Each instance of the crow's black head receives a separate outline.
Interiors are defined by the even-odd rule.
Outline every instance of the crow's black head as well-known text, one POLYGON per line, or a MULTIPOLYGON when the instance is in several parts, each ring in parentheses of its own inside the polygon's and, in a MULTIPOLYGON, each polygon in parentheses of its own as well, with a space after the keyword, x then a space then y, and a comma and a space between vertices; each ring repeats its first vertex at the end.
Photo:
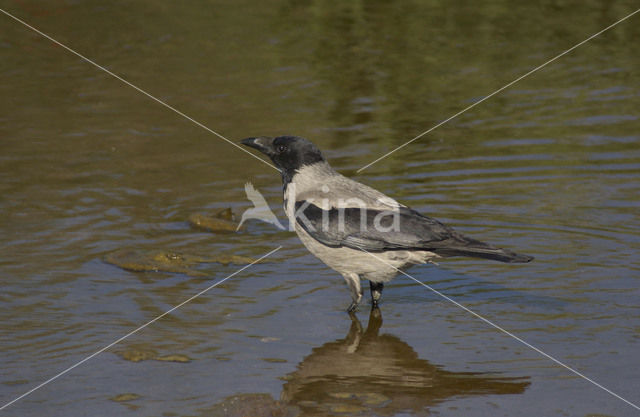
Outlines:
POLYGON ((306 139, 294 136, 280 136, 275 138, 265 137, 260 137, 248 138, 241 141, 242 144, 256 149, 267 155, 282 172, 291 174, 295 171, 307 165, 311 165, 325 160, 320 151, 315 145, 306 139))

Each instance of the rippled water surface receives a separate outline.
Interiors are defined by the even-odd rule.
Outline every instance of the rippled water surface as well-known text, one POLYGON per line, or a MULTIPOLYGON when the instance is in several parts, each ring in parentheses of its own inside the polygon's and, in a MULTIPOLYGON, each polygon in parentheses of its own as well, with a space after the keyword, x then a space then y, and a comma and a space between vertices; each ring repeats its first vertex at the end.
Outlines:
MULTIPOLYGON (((293 234, 254 220, 239 232, 213 233, 190 227, 188 216, 230 207, 238 217, 250 206, 243 188, 251 180, 283 220, 279 173, 0 13, 0 403, 5 404, 242 267, 208 261, 191 267, 199 273, 127 271, 104 261, 109 254, 122 250, 215 258, 233 254, 257 258, 282 245, 277 252, 1 411, 6 416, 63 416, 462 415, 631 416, 637 410, 425 288, 401 276, 385 288, 381 314, 369 316, 368 301, 354 318, 344 312, 350 299, 342 278, 307 253, 293 234)), ((33 1, 0 2, 6 10, 235 142, 247 136, 293 133, 313 139, 337 169, 475 237, 537 257, 530 265, 508 265, 472 259, 452 259, 411 269, 410 274, 632 402, 640 404, 640 202, 640 13, 360 173, 361 167, 638 8, 633 1, 452 2, 296 1, 182 3, 166 1, 109 2, 33 1)))

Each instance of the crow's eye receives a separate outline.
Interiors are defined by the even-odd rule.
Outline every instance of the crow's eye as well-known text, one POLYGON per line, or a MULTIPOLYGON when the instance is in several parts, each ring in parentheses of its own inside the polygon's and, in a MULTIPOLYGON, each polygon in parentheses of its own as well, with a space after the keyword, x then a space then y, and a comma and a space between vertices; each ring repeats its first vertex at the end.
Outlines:
POLYGON ((277 151, 280 153, 285 152, 287 149, 288 148, 284 145, 280 145, 277 147, 277 151))

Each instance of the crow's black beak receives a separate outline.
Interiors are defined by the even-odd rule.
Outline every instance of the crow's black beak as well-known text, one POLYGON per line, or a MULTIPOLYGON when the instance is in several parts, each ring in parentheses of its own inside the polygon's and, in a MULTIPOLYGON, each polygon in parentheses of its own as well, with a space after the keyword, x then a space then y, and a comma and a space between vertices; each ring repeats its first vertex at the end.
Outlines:
POLYGON ((256 149, 265 154, 269 156, 273 154, 273 145, 272 147, 273 138, 267 137, 253 137, 251 138, 247 138, 241 141, 242 144, 252 148, 256 149))

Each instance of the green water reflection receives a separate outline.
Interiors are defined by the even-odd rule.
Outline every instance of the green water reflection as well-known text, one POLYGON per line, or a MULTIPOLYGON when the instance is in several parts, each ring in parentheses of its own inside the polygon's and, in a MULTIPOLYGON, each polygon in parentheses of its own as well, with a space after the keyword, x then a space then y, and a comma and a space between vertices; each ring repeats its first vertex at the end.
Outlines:
MULTIPOLYGON (((232 140, 257 135, 298 134, 316 142, 337 169, 473 236, 536 256, 536 262, 521 268, 464 260, 411 270, 415 275, 584 372, 620 395, 632 398, 640 381, 638 313, 640 156, 640 60, 638 15, 623 23, 361 173, 356 170, 636 9, 633 1, 466 2, 462 1, 221 1, 188 4, 166 1, 48 1, 1 2, 1 7, 232 140)), ((52 415, 119 415, 124 405, 108 399, 131 393, 138 395, 127 412, 138 415, 189 415, 233 396, 262 392, 273 402, 283 389, 288 403, 307 413, 329 413, 328 403, 360 407, 389 415, 464 409, 465 415, 521 414, 530 415, 630 415, 626 405, 582 381, 567 378, 567 373, 399 278, 385 290, 385 322, 379 333, 362 331, 342 313, 348 298, 340 277, 307 255, 294 235, 254 221, 238 232, 214 234, 189 226, 189 216, 231 207, 237 215, 250 206, 243 185, 250 180, 283 219, 278 173, 7 17, 0 14, 0 305, 1 401, 6 402, 170 308, 238 268, 224 263, 198 264, 196 279, 174 268, 165 273, 124 271, 103 261, 107 255, 125 249, 141 253, 157 250, 209 258, 225 254, 256 258, 283 244, 272 260, 254 267, 132 338, 164 355, 179 352, 194 360, 186 364, 149 361, 130 363, 108 352, 5 410, 7 415, 42 415, 44 404, 52 415), (335 375, 337 371, 367 373, 367 355, 354 353, 350 366, 340 363, 341 352, 359 338, 359 351, 373 350, 372 357, 390 373, 354 384, 335 375), (416 384, 404 384, 401 374, 416 384)))

